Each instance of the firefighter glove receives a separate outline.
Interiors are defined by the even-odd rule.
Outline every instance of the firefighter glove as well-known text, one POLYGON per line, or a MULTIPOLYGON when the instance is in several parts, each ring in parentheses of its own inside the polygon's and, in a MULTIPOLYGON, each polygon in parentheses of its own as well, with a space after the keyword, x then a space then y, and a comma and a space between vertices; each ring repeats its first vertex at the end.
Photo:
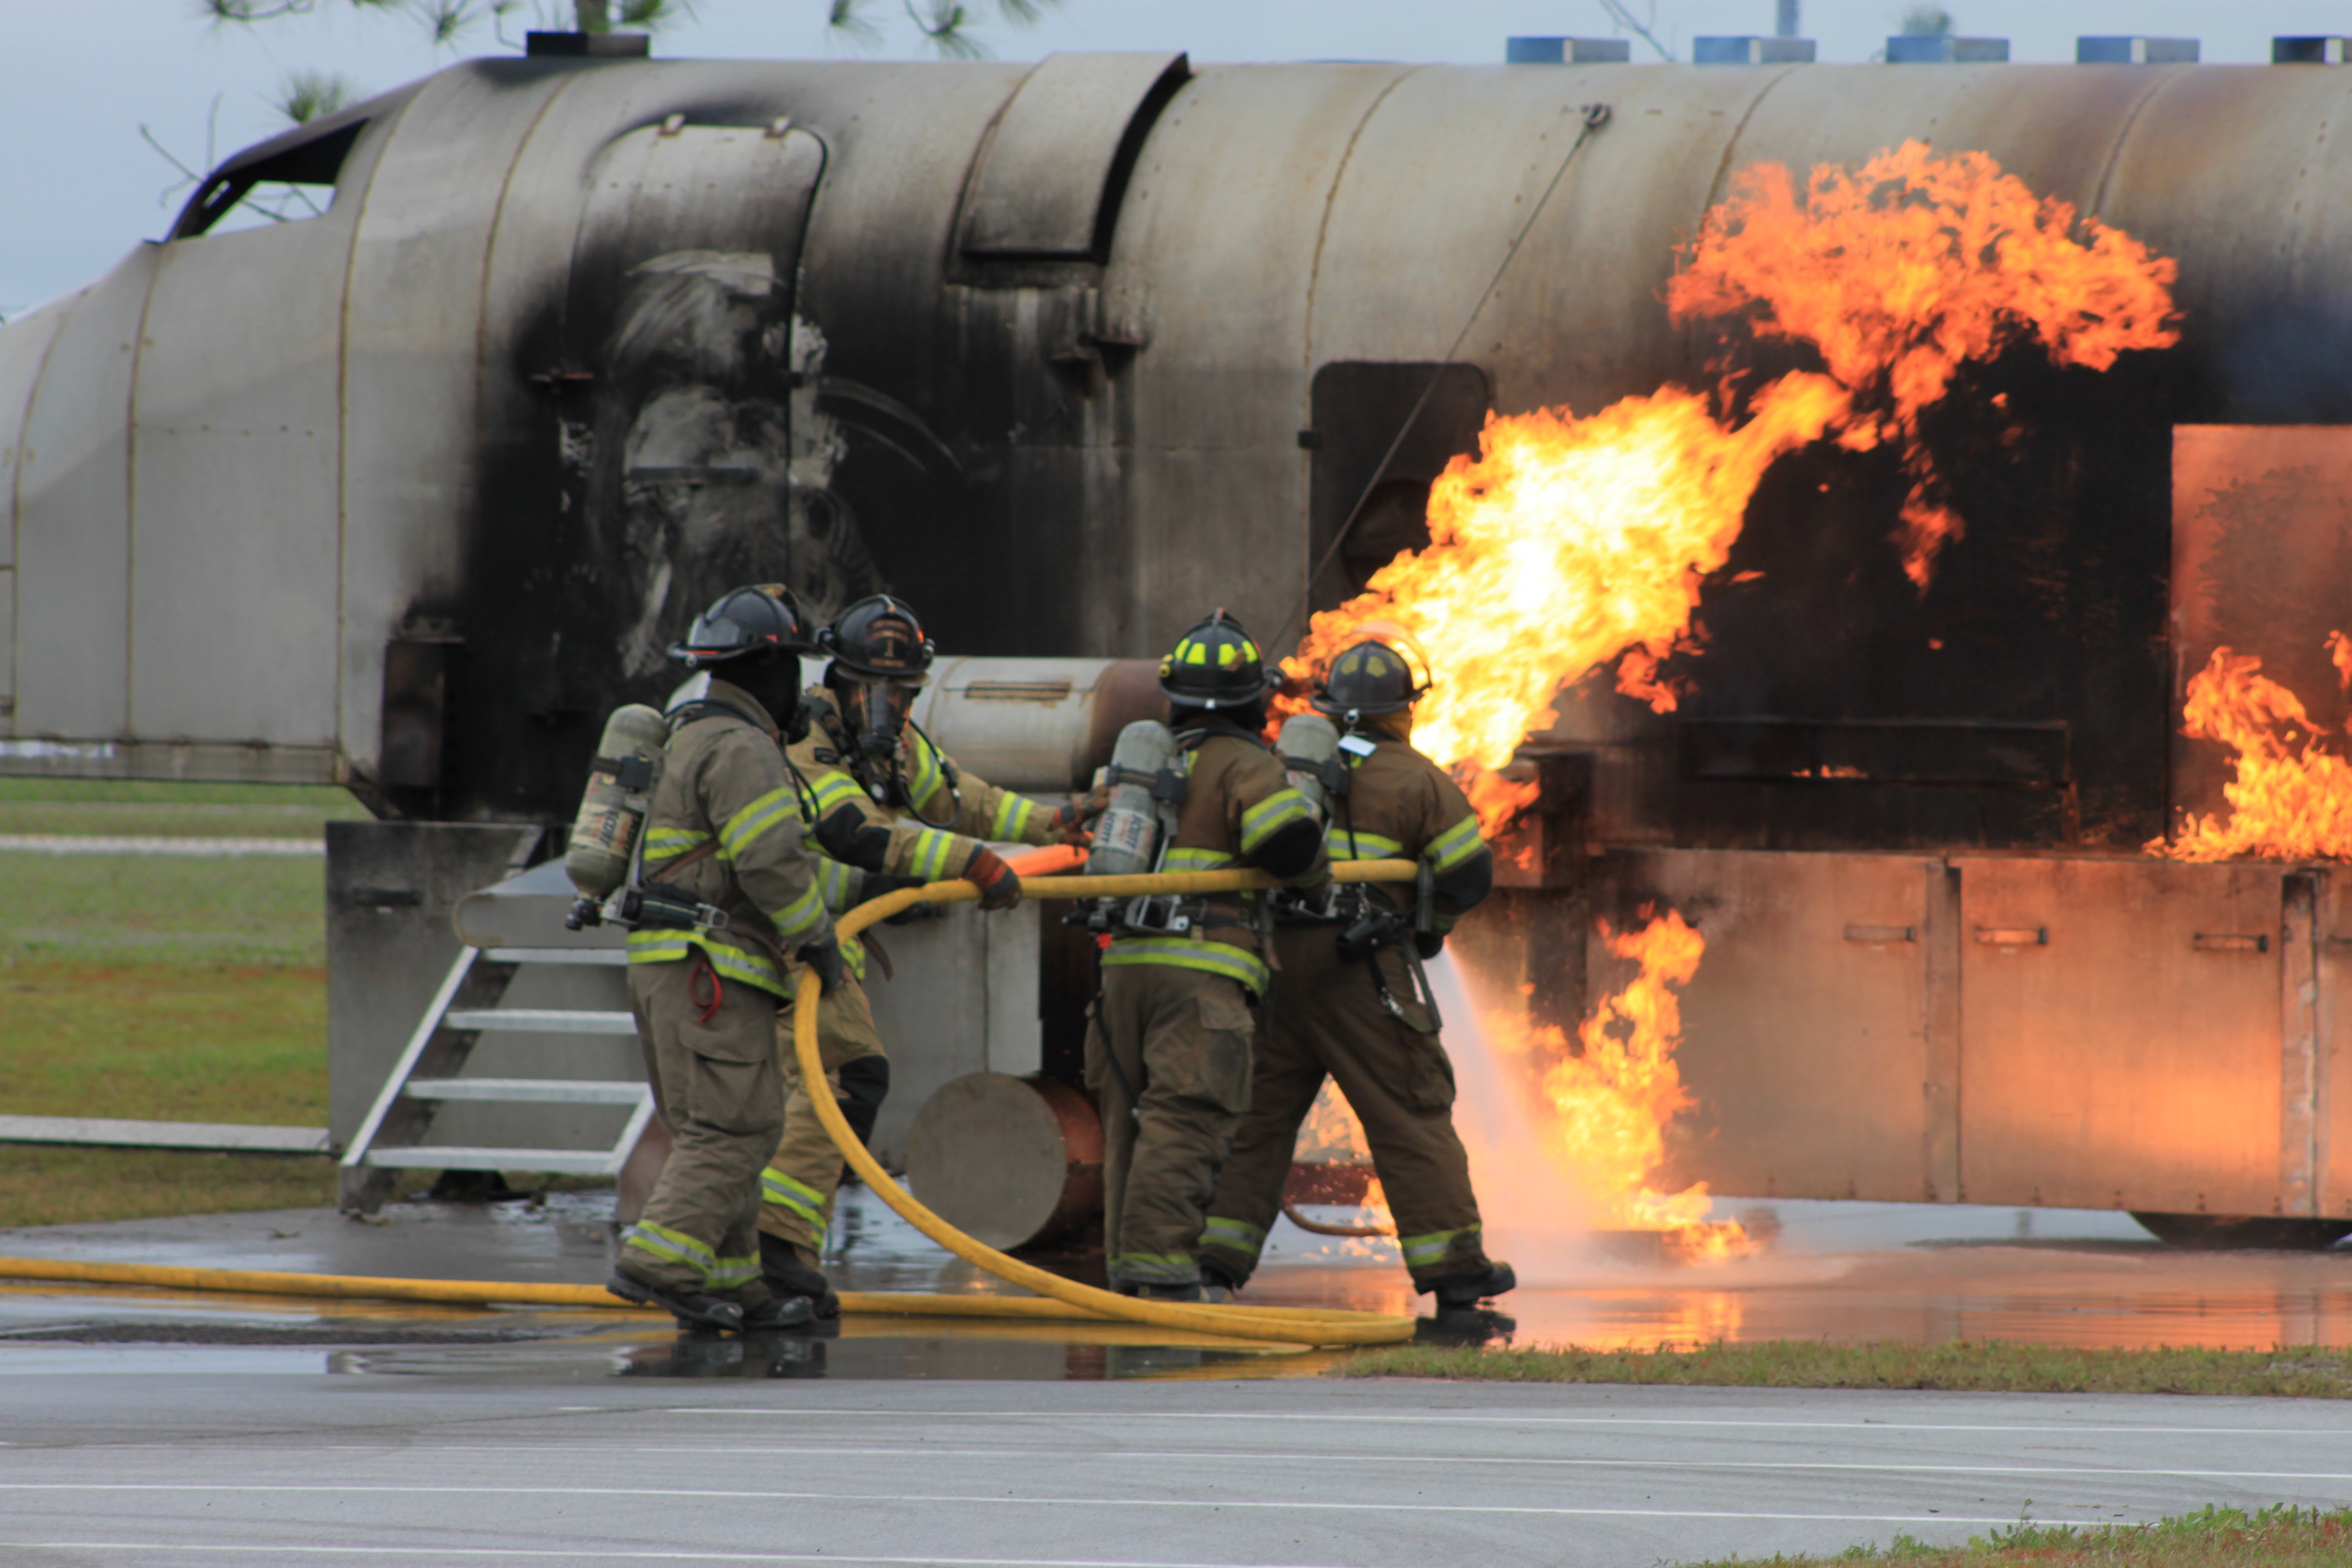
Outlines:
POLYGON ((1098 785, 1087 794, 1064 805, 1057 812, 1055 824, 1065 844, 1083 847, 1090 842, 1089 825, 1108 809, 1110 791, 1108 785, 1098 785))
POLYGON ((869 872, 879 872, 884 866, 891 840, 888 828, 867 822, 859 805, 846 803, 817 822, 813 833, 823 850, 834 859, 869 872))
POLYGON ((1444 933, 1433 931, 1421 931, 1414 934, 1413 941, 1416 952, 1423 961, 1433 960, 1443 949, 1445 940, 1444 933))
POLYGON ((1020 879, 1004 861, 985 846, 980 846, 961 875, 981 889, 981 908, 987 910, 1003 910, 1016 904, 1021 897, 1020 879))
POLYGON ((797 950, 794 956, 816 973, 826 993, 838 992, 845 984, 845 967, 837 940, 829 934, 823 942, 805 944, 797 950))

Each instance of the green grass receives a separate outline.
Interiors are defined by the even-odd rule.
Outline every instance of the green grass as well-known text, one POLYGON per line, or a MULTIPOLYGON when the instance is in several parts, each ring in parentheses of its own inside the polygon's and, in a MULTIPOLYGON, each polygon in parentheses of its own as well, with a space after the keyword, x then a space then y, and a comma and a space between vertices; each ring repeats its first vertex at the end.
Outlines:
POLYGON ((1907 1568, 1998 1568, 2031 1564, 2037 1568, 2229 1568, 2260 1563, 2268 1568, 2345 1568, 2352 1563, 2352 1510, 2302 1510, 2280 1505, 2254 1512, 2210 1507, 2147 1525, 2083 1528, 2021 1523, 1977 1537, 1962 1547, 1934 1547, 1899 1534, 1889 1548, 1856 1547, 1831 1559, 1812 1556, 1727 1559, 1685 1565, 1689 1568, 1750 1568, 1765 1563, 1796 1568, 1854 1562, 1903 1563, 1907 1568))
POLYGON ((2352 1398, 2352 1350, 2288 1346, 2263 1352, 2197 1349, 2091 1350, 1989 1342, 1921 1345, 1893 1342, 1839 1343, 1802 1341, 1773 1341, 1648 1351, 1595 1352, 1571 1346, 1496 1349, 1409 1346, 1362 1351, 1333 1367, 1332 1375, 1521 1382, 2094 1394, 2178 1394, 2352 1398))
POLYGON ((322 1125, 327 1107, 325 975, 319 968, 152 964, 121 967, 37 964, 0 971, 0 1107, 9 1113, 322 1125))
POLYGON ((0 969, 49 964, 269 964, 317 969, 324 964, 324 860, 308 857, 215 857, 73 855, 0 851, 0 969))
POLYGON ((331 1158, 255 1155, 42 1145, 0 1145, 0 1226, 39 1226, 329 1205, 337 1202, 337 1165, 331 1158))
POLYGON ((165 783, 0 777, 0 835, 38 835, 241 837, 318 837, 328 820, 364 819, 369 814, 348 792, 337 787, 169 784, 165 783))
MULTIPOLYGON (((327 1120, 323 862, 314 858, 94 856, 0 852, 0 1113, 320 1126, 327 1120)), ((335 1201, 335 1166, 330 1159, 0 1144, 0 1226, 316 1205, 335 1201)), ((315 837, 328 819, 365 815, 342 790, 0 778, 0 833, 315 837)))

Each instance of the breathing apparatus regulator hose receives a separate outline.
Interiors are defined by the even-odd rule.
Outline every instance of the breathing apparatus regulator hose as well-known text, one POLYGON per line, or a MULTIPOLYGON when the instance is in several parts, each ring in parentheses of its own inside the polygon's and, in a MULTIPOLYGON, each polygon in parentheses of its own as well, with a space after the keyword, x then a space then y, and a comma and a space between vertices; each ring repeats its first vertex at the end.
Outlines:
MULTIPOLYGON (((1162 1301, 1127 1297, 1067 1279, 991 1248, 950 1226, 899 1186, 849 1127, 833 1095, 811 1096, 816 1114, 846 1162, 882 1200, 931 1240, 1000 1279, 1104 1318, 1240 1339, 1325 1346, 1398 1342, 1412 1338, 1415 1326, 1410 1318, 1368 1312, 1162 1301)), ((1281 885, 1273 877, 1255 869, 1116 876, 1033 877, 1024 882, 1024 892, 1034 899, 1074 900, 1266 889, 1281 885)), ((836 923, 837 935, 847 938, 917 902, 941 903, 975 900, 980 889, 960 879, 888 893, 849 910, 836 923)), ((793 1023, 795 1054, 803 1083, 824 1081, 816 1024, 822 981, 805 968, 799 976, 793 1023)), ((1331 868, 1340 882, 1411 882, 1418 873, 1411 861, 1341 862, 1331 868)))

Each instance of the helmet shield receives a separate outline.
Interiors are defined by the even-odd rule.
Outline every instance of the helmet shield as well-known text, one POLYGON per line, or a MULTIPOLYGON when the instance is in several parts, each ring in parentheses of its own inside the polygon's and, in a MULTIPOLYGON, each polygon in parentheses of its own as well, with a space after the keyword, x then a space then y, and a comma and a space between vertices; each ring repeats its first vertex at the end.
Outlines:
POLYGON ((1160 665, 1159 682, 1161 691, 1175 704, 1209 709, 1244 707, 1263 697, 1270 683, 1260 651, 1243 626, 1222 608, 1187 632, 1160 665))

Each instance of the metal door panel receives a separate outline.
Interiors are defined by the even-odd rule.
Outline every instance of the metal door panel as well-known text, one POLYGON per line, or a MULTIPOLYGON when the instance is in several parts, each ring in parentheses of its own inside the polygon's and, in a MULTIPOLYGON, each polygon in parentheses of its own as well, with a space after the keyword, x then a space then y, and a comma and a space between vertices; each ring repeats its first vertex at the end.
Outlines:
MULTIPOLYGON (((1719 1194, 1910 1201, 1937 1196, 1927 1177, 1929 889, 1941 867, 1916 857, 1646 850, 1610 858, 1608 873, 1625 897, 1678 910, 1706 938, 1706 952, 1682 998, 1681 1076, 1697 1103, 1667 1128, 1669 1184, 1704 1180, 1719 1194)), ((1589 948, 1590 994, 1595 999, 1624 984, 1631 965, 1611 954, 1596 931, 1589 948)))
POLYGON ((2310 1156, 2315 1176, 2309 1212, 2328 1216, 2352 1216, 2352 878, 2337 872, 2315 873, 2315 942, 2310 968, 2315 981, 2313 1016, 2315 1037, 2309 1077, 2313 1103, 2310 1156))
POLYGON ((99 739, 122 736, 127 731, 130 547, 129 426, 138 335, 162 247, 142 245, 73 305, 60 330, 27 410, 17 487, 17 649, 16 732, 19 735, 99 739))
MULTIPOLYGON (((2172 712, 2178 716, 2189 680, 2203 668, 2218 646, 2263 659, 2263 673, 2296 693, 2321 731, 2338 731, 2352 710, 2347 706, 2325 642, 2330 631, 2352 629, 2352 426, 2181 426, 2173 431, 2172 712)), ((2221 787, 2231 776, 2228 747, 2181 734, 2176 722, 2171 741, 2170 822, 2176 828, 2185 814, 2227 814, 2221 787)))
POLYGON ((2190 866, 2167 862, 1961 858, 1961 1163, 1965 1201, 2267 1215, 2280 1200, 2282 868, 2259 865, 2190 866))
POLYGON ((319 217, 173 241, 164 247, 145 325, 138 374, 133 455, 131 725, 142 736, 186 736, 221 742, 331 744, 336 733, 340 353, 343 292, 352 231, 348 207, 319 217), (257 595, 249 613, 219 613, 241 594, 257 595))

